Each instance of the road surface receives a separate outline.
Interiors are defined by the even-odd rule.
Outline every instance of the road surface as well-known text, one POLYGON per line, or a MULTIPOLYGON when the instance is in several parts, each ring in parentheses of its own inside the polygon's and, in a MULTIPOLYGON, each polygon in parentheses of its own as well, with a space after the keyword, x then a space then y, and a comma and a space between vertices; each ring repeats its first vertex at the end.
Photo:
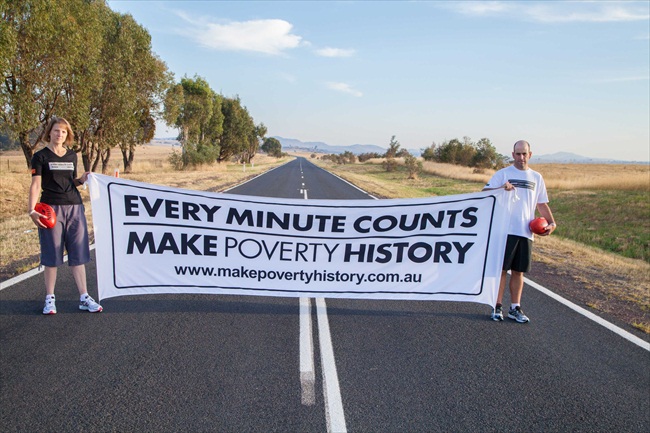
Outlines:
MULTIPOLYGON (((63 267, 57 285, 57 316, 42 316, 43 282, 40 273, 0 290, 0 429, 4 432, 22 431, 289 432, 584 431, 650 432, 650 352, 529 286, 523 295, 531 323, 491 322, 487 306, 469 303, 299 299, 247 296, 183 295, 149 295, 106 299, 101 315, 77 310, 77 297, 69 270, 63 267)), ((236 188, 228 193, 295 198, 373 199, 355 187, 300 158, 236 188)), ((87 268, 90 294, 97 294, 95 268, 92 262, 87 268)))

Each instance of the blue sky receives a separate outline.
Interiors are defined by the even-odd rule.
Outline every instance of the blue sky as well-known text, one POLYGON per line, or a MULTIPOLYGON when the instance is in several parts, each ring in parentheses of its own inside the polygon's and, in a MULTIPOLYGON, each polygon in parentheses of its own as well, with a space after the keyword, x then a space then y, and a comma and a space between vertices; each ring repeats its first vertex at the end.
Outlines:
MULTIPOLYGON (((590 157, 650 161, 650 2, 531 2, 452 2, 360 1, 356 2, 192 1, 108 1, 112 10, 130 14, 151 33, 153 50, 177 77, 198 75, 206 79, 214 90, 228 97, 238 95, 257 123, 264 122, 270 135, 337 145, 374 144, 387 148, 393 134, 405 149, 420 149, 455 138, 489 138, 500 153, 510 155, 513 142, 526 138, 537 155, 566 151, 590 157)), ((157 137, 175 135, 162 126, 158 128, 157 137)))

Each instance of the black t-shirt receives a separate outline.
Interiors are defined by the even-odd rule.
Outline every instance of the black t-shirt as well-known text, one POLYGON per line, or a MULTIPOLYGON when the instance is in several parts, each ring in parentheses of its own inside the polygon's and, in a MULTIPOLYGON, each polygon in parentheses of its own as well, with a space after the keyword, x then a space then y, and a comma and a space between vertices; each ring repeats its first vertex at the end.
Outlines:
POLYGON ((60 157, 47 147, 35 153, 32 159, 32 176, 42 176, 42 181, 41 185, 42 191, 40 201, 52 205, 69 205, 82 204, 81 196, 74 184, 74 180, 77 176, 77 154, 68 148, 64 156, 60 157))

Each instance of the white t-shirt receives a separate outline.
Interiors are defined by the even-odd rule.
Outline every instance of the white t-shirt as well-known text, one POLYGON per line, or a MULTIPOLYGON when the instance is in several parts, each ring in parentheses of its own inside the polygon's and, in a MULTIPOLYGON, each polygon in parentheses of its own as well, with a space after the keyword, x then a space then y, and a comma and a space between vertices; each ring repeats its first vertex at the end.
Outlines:
POLYGON ((542 175, 532 169, 520 170, 512 165, 496 172, 486 185, 486 188, 497 188, 503 185, 508 181, 515 187, 515 193, 518 199, 514 202, 509 228, 509 234, 533 239, 533 235, 529 227, 529 222, 535 218, 535 211, 537 204, 548 203, 548 197, 546 188, 542 175))

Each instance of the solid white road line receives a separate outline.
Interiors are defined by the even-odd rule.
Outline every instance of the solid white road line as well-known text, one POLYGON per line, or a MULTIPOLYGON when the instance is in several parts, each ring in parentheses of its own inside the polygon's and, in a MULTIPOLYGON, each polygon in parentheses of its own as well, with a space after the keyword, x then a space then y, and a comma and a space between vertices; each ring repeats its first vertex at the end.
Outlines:
POLYGON ((640 338, 607 321, 587 310, 577 305, 533 281, 526 278, 524 278, 525 283, 559 302, 580 314, 590 319, 613 332, 646 350, 650 352, 650 343, 646 342, 640 338))
POLYGON ((322 367, 323 371, 323 387, 327 425, 327 429, 328 433, 342 433, 347 432, 340 389, 332 345, 325 300, 324 298, 316 298, 316 306, 322 367))
POLYGON ((306 297, 300 297, 300 304, 300 370, 301 396, 302 404, 311 406, 315 404, 315 373, 314 360, 312 322, 311 317, 311 299, 306 297))

